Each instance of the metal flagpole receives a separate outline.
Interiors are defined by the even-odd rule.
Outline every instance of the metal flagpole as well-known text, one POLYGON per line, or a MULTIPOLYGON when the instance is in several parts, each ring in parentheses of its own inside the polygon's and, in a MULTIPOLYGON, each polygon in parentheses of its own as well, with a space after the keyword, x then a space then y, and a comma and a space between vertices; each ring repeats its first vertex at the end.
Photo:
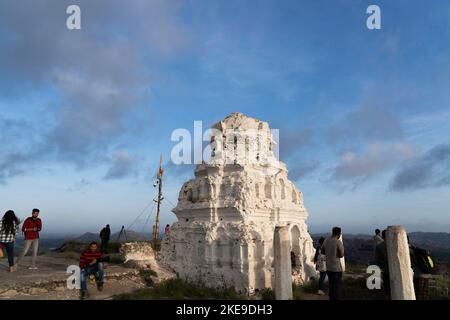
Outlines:
POLYGON ((160 164, 158 173, 157 178, 158 191, 158 195, 156 200, 157 206, 156 221, 153 227, 153 239, 156 244, 157 239, 158 240, 159 236, 159 232, 160 214, 160 209, 161 201, 163 200, 162 193, 162 181, 163 171, 162 166, 163 158, 161 153, 160 158, 160 164))

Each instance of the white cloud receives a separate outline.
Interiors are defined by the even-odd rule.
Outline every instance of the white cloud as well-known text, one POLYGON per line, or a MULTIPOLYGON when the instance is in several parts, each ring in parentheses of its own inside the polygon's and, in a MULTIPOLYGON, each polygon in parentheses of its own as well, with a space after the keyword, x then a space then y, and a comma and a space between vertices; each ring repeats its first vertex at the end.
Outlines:
POLYGON ((131 156, 127 151, 123 150, 119 150, 114 153, 112 157, 112 165, 109 169, 105 177, 105 180, 114 179, 118 179, 134 175, 137 173, 137 169, 136 165, 137 165, 135 157, 131 156))
POLYGON ((418 155, 418 150, 410 145, 402 143, 369 143, 361 152, 350 151, 344 152, 340 155, 339 163, 334 167, 330 169, 331 175, 330 180, 336 183, 344 189, 348 188, 353 189, 369 179, 381 173, 396 167, 400 163, 404 161, 416 158, 418 155))

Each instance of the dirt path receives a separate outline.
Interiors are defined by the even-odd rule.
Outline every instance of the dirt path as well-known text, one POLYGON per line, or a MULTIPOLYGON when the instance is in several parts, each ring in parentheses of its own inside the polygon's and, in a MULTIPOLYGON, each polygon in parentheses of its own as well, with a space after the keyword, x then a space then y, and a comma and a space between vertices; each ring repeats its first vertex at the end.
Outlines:
MULTIPOLYGON (((30 257, 26 257, 18 268, 17 272, 9 273, 6 259, 0 259, 0 299, 13 299, 22 300, 26 299, 41 300, 70 300, 79 298, 79 290, 71 290, 67 288, 67 280, 70 274, 66 273, 68 266, 73 265, 77 265, 79 255, 75 253, 62 254, 60 253, 51 253, 37 257, 37 262, 38 270, 29 270, 30 257)), ((120 265, 108 265, 105 271, 105 280, 104 289, 101 293, 97 291, 94 280, 88 283, 88 288, 91 296, 90 299, 110 299, 113 295, 130 292, 145 287, 137 270, 132 268, 126 268, 120 265)))

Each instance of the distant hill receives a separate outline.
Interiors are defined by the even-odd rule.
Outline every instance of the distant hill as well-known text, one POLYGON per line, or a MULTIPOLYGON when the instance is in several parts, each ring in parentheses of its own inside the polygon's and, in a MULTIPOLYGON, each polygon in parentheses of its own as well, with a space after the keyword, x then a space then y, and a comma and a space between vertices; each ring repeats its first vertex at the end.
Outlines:
POLYGON ((411 244, 424 248, 430 251, 431 255, 436 259, 437 268, 439 273, 445 273, 450 274, 450 233, 441 233, 419 232, 415 232, 409 234, 411 244))
POLYGON ((111 241, 117 241, 118 238, 119 242, 134 241, 139 241, 150 240, 150 235, 147 233, 142 233, 131 230, 125 230, 125 232, 121 235, 119 239, 119 235, 120 231, 115 233, 111 235, 111 241))
POLYGON ((430 232, 413 232, 408 234, 411 243, 423 247, 428 247, 446 249, 450 249, 450 233, 446 233, 442 232, 438 233, 430 232))
MULTIPOLYGON (((359 239, 363 239, 367 240, 372 238, 372 236, 371 235, 363 234, 343 234, 344 241, 346 239, 355 239, 355 238, 359 239)), ((318 239, 321 237, 327 238, 328 237, 332 234, 330 233, 315 233, 310 235, 315 239, 317 238, 318 239)))
MULTIPOLYGON (((125 232, 120 235, 120 240, 119 237, 120 231, 112 234, 110 238, 111 243, 112 242, 116 242, 119 238, 119 242, 134 241, 141 241, 150 240, 150 234, 148 233, 143 233, 137 232, 133 230, 125 230, 125 232)), ((86 232, 80 236, 73 239, 73 240, 81 242, 87 242, 98 241, 100 240, 99 235, 98 233, 86 232)))
POLYGON ((87 232, 82 235, 74 239, 73 240, 81 242, 87 242, 98 241, 99 239, 99 238, 98 234, 93 233, 89 232, 87 232))

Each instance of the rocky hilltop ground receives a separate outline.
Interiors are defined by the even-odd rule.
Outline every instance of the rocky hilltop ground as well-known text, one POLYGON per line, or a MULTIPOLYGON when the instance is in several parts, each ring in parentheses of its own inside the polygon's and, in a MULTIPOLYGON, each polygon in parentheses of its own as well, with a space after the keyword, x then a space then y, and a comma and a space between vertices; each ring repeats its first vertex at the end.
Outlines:
MULTIPOLYGON (((66 272, 69 265, 78 265, 80 248, 73 244, 65 245, 63 250, 49 252, 39 255, 37 260, 38 270, 28 270, 31 261, 31 257, 25 257, 17 271, 12 273, 8 271, 7 259, 0 259, 0 299, 15 299, 20 300, 24 299, 39 300, 64 300, 79 299, 79 291, 67 289, 67 280, 70 274, 66 272)), ((92 300, 99 300, 110 299, 119 294, 129 293, 141 288, 145 288, 149 280, 156 283, 176 276, 168 270, 162 270, 155 262, 154 256, 148 250, 152 250, 149 244, 130 243, 124 252, 111 255, 112 261, 107 264, 105 271, 105 284, 103 292, 98 292, 93 279, 88 285, 92 300), (153 275, 150 280, 142 277, 142 270, 152 270, 153 275)))
MULTIPOLYGON (((111 299, 121 296, 127 299, 148 299, 169 298, 174 299, 193 298, 202 299, 206 297, 213 298, 228 297, 221 293, 214 292, 199 288, 194 288, 178 281, 171 282, 166 280, 176 277, 170 270, 162 269, 155 262, 154 255, 148 242, 132 242, 124 252, 120 253, 119 248, 125 244, 111 243, 112 261, 108 265, 106 271, 105 288, 103 292, 98 292, 93 282, 89 284, 91 299, 98 300, 111 299), (152 293, 147 290, 156 286, 161 286, 152 293), (198 296, 188 296, 194 292, 198 296)), ((10 299, 21 300, 29 299, 40 300, 75 300, 79 298, 78 291, 67 289, 67 279, 70 275, 66 272, 68 265, 77 265, 81 250, 87 244, 74 241, 69 241, 59 247, 57 251, 49 251, 47 247, 38 255, 38 270, 27 270, 30 263, 30 257, 26 257, 23 261, 23 266, 14 273, 8 273, 7 258, 0 259, 0 300, 10 299)), ((346 290, 346 299, 358 298, 363 299, 378 299, 383 297, 372 292, 368 293, 365 287, 365 279, 367 275, 365 268, 372 258, 373 254, 372 242, 370 236, 364 235, 347 235, 345 242, 347 261, 347 272, 344 277, 346 290)), ((444 277, 438 281, 441 292, 437 297, 447 299, 450 288, 449 268, 450 264, 447 254, 449 248, 445 240, 448 234, 438 234, 414 233, 409 235, 412 243, 430 250, 437 260, 438 266, 438 273, 444 277)), ((297 295, 296 299, 326 299, 326 297, 317 295, 317 282, 312 282, 304 288, 296 288, 297 295)), ((322 235, 314 234, 312 238, 316 240, 322 235)), ((270 294, 270 291, 262 292, 262 296, 270 294)))

